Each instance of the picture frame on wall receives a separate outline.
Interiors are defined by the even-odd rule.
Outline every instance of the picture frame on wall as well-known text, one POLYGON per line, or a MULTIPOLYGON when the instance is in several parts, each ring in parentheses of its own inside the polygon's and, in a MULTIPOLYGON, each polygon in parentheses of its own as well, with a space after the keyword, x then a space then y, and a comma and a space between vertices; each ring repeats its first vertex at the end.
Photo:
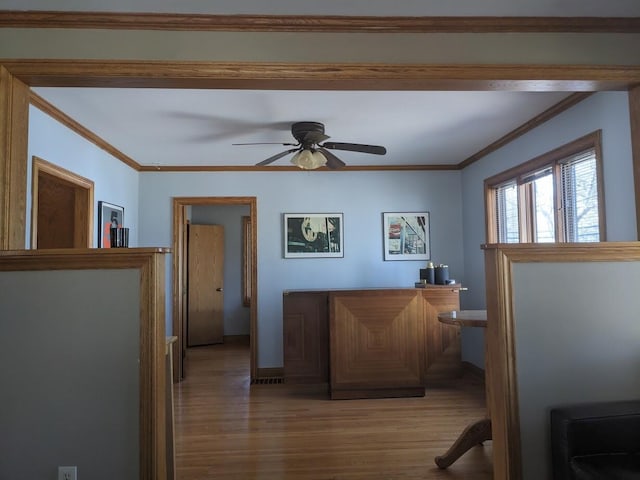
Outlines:
POLYGON ((343 223, 343 213, 284 213, 283 217, 284 235, 284 258, 335 258, 344 256, 343 223))
POLYGON ((110 235, 110 230, 112 227, 119 228, 124 228, 124 207, 113 204, 103 201, 98 201, 98 248, 111 248, 110 235))
POLYGON ((429 212, 391 212, 383 214, 384 261, 409 260, 418 260, 422 261, 431 259, 430 244, 430 223, 429 212))

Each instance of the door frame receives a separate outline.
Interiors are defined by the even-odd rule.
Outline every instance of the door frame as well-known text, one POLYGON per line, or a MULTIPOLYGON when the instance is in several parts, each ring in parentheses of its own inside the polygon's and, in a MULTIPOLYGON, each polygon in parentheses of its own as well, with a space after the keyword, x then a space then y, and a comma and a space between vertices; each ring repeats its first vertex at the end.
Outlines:
POLYGON ((75 219, 74 243, 82 245, 74 248, 91 248, 93 244, 94 218, 94 182, 73 172, 56 165, 34 155, 32 161, 31 223, 31 248, 37 250, 38 226, 39 176, 42 172, 61 184, 72 187, 75 191, 75 203, 73 215, 75 219), (78 225, 83 226, 79 230, 78 225))
POLYGON ((217 197, 172 197, 173 218, 172 239, 172 286, 173 308, 173 335, 177 337, 176 350, 174 357, 174 381, 178 381, 183 378, 184 370, 184 354, 186 350, 186 326, 183 312, 185 287, 185 267, 186 257, 185 252, 186 246, 185 237, 187 221, 187 207, 194 205, 203 206, 230 206, 247 205, 250 210, 249 215, 252 226, 250 237, 251 273, 250 292, 250 378, 252 382, 257 376, 257 368, 256 361, 258 352, 257 325, 257 197, 217 197))

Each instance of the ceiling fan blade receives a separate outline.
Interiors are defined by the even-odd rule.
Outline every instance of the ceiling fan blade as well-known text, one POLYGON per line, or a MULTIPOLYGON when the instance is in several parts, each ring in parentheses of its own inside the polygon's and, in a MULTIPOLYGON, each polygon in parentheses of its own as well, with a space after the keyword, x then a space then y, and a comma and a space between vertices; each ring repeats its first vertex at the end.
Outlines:
POLYGON ((305 135, 302 143, 307 144, 307 143, 315 145, 326 140, 330 138, 330 137, 326 135, 322 132, 316 131, 310 131, 305 135))
POLYGON ((264 166, 269 164, 287 155, 288 154, 293 152, 299 150, 299 148, 293 148, 277 154, 262 161, 256 164, 256 166, 264 166))
POLYGON ((346 164, 331 152, 321 147, 321 148, 317 149, 324 155, 327 160, 326 166, 330 169, 336 169, 344 167, 346 164))
POLYGON ((276 142, 255 142, 251 143, 234 143, 231 145, 235 146, 256 145, 273 145, 294 146, 299 146, 300 144, 276 142))
POLYGON ((381 155, 386 155, 386 148, 382 146, 369 145, 361 144, 345 143, 333 142, 325 142, 322 146, 323 148, 366 153, 381 155))

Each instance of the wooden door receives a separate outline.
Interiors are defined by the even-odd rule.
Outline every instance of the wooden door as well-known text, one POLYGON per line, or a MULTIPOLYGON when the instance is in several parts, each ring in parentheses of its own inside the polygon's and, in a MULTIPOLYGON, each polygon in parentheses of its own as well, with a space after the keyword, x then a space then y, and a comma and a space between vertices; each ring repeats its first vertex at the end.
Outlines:
POLYGON ((33 167, 32 204, 32 248, 42 249, 61 248, 88 248, 92 247, 93 209, 93 182, 34 156, 33 167))
POLYGON ((189 228, 188 249, 188 311, 187 328, 188 346, 205 345, 223 342, 224 327, 223 322, 223 285, 224 263, 224 227, 219 225, 198 225, 190 224, 189 228))

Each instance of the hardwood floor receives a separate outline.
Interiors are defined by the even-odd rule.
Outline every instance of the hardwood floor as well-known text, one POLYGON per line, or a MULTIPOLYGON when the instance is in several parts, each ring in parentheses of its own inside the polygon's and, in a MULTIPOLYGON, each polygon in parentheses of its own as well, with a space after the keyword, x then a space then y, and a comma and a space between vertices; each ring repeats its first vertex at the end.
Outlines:
POLYGON ((491 442, 472 448, 447 470, 439 470, 434 463, 434 457, 445 452, 466 425, 484 414, 484 392, 482 384, 470 377, 436 388, 429 388, 424 398, 356 400, 329 400, 325 387, 276 384, 249 386, 249 347, 240 344, 192 348, 187 351, 187 378, 175 387, 176 435, 176 480, 241 479, 411 479, 488 480, 492 477, 491 442))

